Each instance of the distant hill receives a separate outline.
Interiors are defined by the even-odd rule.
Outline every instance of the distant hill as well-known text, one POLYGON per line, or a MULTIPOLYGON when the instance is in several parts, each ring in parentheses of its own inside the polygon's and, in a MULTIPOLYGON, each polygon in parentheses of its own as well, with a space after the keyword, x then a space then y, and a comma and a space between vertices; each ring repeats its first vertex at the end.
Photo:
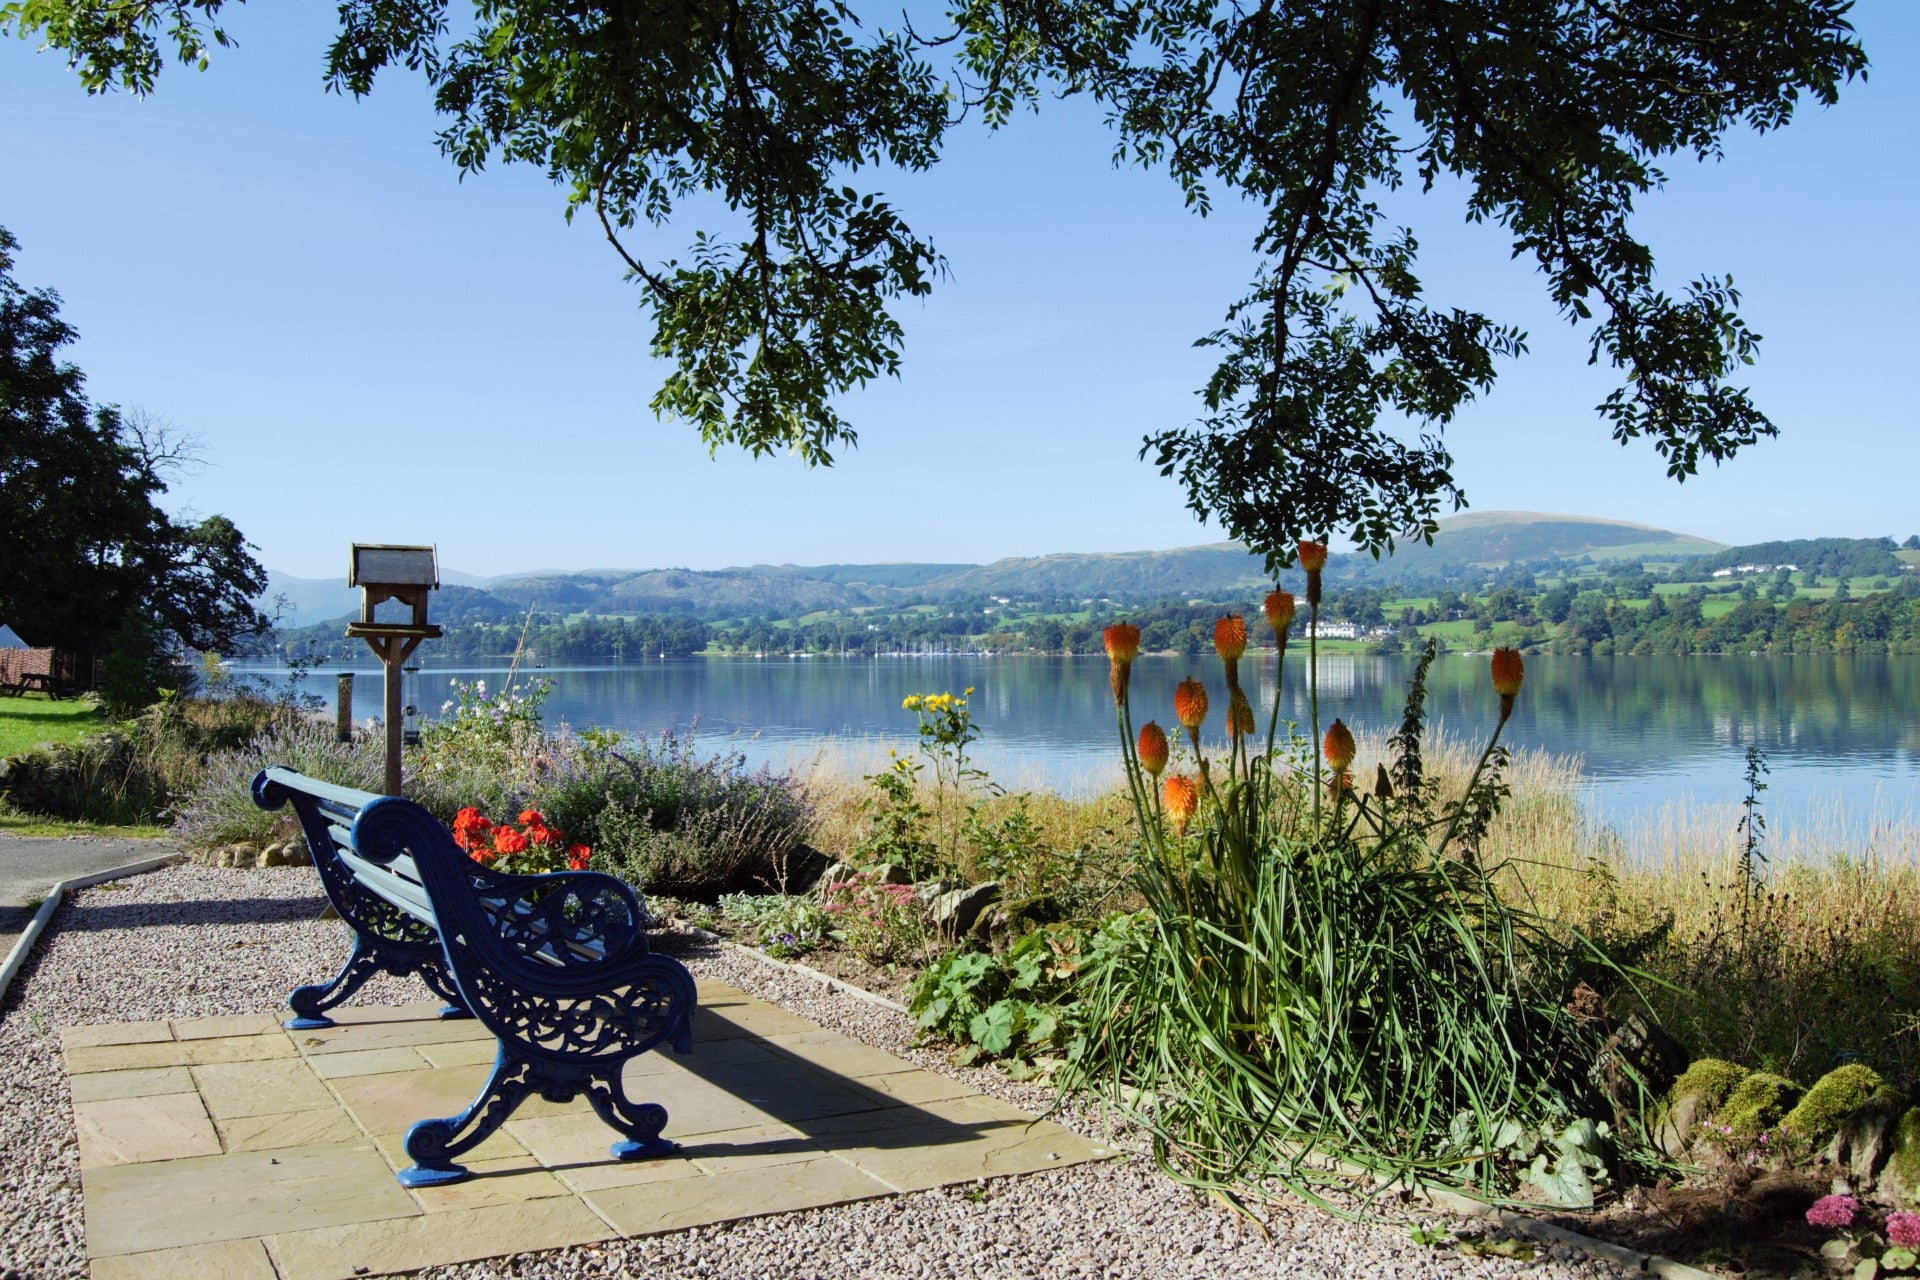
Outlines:
POLYGON ((1211 597, 1268 588, 1260 560, 1239 543, 1226 542, 1168 550, 1112 553, 1065 553, 1029 558, 1011 558, 945 575, 924 583, 920 590, 929 595, 975 594, 1027 599, 1048 597, 1148 599, 1166 597, 1211 597))
MULTIPOLYGON (((1068 553, 1003 559, 987 565, 943 563, 851 563, 814 566, 762 565, 706 571, 602 569, 510 575, 487 579, 446 573, 448 581, 472 584, 471 596, 459 601, 459 612, 476 619, 500 611, 684 614, 710 619, 761 613, 782 617, 868 605, 899 605, 964 596, 1003 596, 1016 599, 1106 599, 1129 602, 1195 598, 1227 598, 1264 591, 1269 583, 1260 561, 1239 543, 1221 542, 1159 551, 1068 553)), ((1579 516, 1517 512, 1474 512, 1443 519, 1432 546, 1404 543, 1379 563, 1365 555, 1336 555, 1329 566, 1329 586, 1424 578, 1449 579, 1486 570, 1554 561, 1679 560, 1730 552, 1722 544, 1645 525, 1579 516)), ((358 596, 338 579, 314 580, 274 574, 268 594, 285 593, 290 601, 289 625, 334 620, 358 609, 358 596)))

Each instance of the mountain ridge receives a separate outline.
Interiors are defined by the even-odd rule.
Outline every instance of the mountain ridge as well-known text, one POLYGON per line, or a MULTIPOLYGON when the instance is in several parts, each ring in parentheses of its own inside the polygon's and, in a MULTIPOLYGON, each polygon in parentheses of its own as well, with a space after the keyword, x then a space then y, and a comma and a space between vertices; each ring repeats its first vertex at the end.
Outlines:
MULTIPOLYGON (((486 597, 483 607, 538 608, 562 612, 761 613, 780 615, 968 595, 1089 599, 1201 597, 1267 589, 1271 582, 1258 558, 1236 541, 1219 541, 1158 550, 1067 552, 1005 558, 986 564, 950 562, 842 562, 812 566, 762 563, 708 570, 678 568, 554 570, 486 576, 443 570, 443 580, 486 597)), ((1443 520, 1433 545, 1405 542, 1377 562, 1363 553, 1337 553, 1330 563, 1330 581, 1372 584, 1545 562, 1632 559, 1674 560, 1738 550, 1717 542, 1652 526, 1602 517, 1511 511, 1466 512, 1443 520)), ((339 579, 307 579, 275 572, 263 601, 285 594, 289 605, 283 626, 333 620, 357 610, 358 594, 339 579)))

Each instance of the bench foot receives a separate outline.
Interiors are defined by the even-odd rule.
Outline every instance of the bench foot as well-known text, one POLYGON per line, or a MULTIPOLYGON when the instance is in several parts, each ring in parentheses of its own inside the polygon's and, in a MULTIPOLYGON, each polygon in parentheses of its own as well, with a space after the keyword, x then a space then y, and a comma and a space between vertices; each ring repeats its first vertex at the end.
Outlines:
POLYGON ((457 1004, 448 1004, 439 1010, 437 1015, 440 1020, 453 1020, 470 1018, 473 1016, 469 1010, 457 1004))
POLYGON ((309 1017, 305 1016, 299 1016, 286 1021, 282 1024, 285 1029, 293 1031, 315 1030, 332 1027, 336 1025, 332 1019, 322 1016, 309 1017))
POLYGON ((445 1168, 430 1168, 414 1165, 398 1172, 397 1179, 402 1186, 410 1189, 445 1185, 467 1179, 472 1175, 464 1166, 455 1165, 445 1168))
POLYGON ((680 1143, 660 1138, 655 1138, 645 1141, 621 1141, 611 1145, 610 1152, 614 1158, 626 1162, 657 1159, 676 1154, 681 1150, 680 1143))

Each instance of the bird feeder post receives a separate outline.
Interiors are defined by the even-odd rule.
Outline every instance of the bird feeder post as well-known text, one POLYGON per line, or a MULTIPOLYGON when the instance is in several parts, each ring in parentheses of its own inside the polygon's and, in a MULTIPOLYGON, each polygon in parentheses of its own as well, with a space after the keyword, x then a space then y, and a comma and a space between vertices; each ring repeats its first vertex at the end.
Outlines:
POLYGON ((362 619, 348 625, 345 635, 364 639, 382 664, 384 677, 385 793, 397 796, 402 792, 403 722, 403 668, 423 640, 442 636, 442 629, 427 620, 427 594, 438 586, 436 549, 431 546, 401 546, 382 544, 353 544, 348 585, 363 589, 362 619), (376 617, 377 606, 390 598, 410 607, 411 617, 405 622, 380 622, 376 617))

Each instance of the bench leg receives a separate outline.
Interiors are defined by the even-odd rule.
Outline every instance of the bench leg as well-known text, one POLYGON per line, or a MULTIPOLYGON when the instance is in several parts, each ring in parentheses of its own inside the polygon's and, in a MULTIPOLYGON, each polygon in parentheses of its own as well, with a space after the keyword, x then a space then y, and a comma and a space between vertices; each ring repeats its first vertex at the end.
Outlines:
POLYGON ((586 1087, 587 1097, 594 1110, 607 1124, 626 1136, 626 1140, 612 1144, 610 1151, 618 1160, 629 1161, 660 1158, 678 1151, 679 1144, 660 1136, 668 1120, 667 1109, 655 1103, 635 1103, 626 1096, 620 1074, 624 1060, 612 1067, 606 1075, 594 1078, 586 1087))
POLYGON ((381 970, 382 965, 374 950, 356 936, 353 949, 339 973, 328 983, 298 987, 289 995, 288 1004, 296 1016, 283 1024, 288 1030, 309 1030, 334 1026, 334 1021, 325 1016, 325 1011, 344 1002, 370 978, 381 970))
POLYGON ((419 972, 422 980, 430 989, 448 1003, 438 1011, 438 1017, 443 1020, 465 1019, 473 1016, 462 1002, 463 998, 442 964, 437 961, 429 961, 422 965, 419 972))
POLYGON ((531 1064, 510 1054, 503 1045, 499 1050, 492 1074, 468 1108, 459 1116, 419 1121, 408 1130, 403 1145, 415 1164, 397 1173, 398 1182, 409 1188, 439 1185, 459 1181, 471 1174, 454 1159, 479 1144, 499 1128, 536 1087, 530 1082, 531 1064))

